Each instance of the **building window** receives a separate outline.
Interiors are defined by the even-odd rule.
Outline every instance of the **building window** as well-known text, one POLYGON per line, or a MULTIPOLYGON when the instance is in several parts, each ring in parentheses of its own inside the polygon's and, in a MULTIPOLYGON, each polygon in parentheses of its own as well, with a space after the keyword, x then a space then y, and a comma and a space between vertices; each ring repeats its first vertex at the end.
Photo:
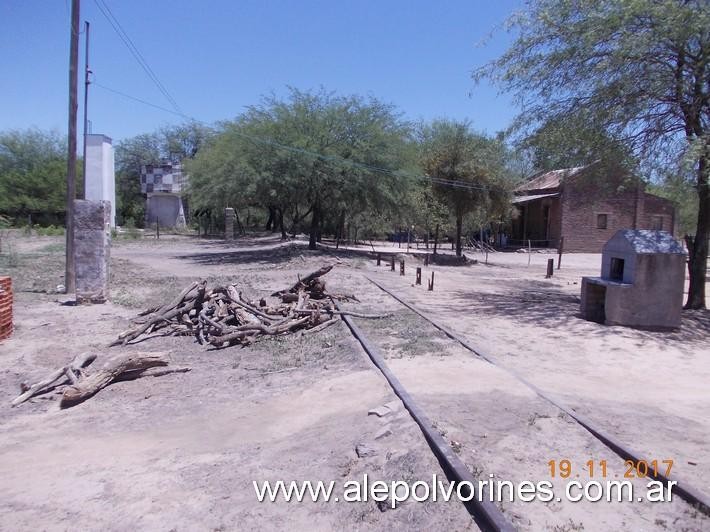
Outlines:
POLYGON ((608 215, 606 214, 597 214, 597 229, 607 229, 608 219, 608 215))
POLYGON ((657 231, 663 230, 663 216, 655 216, 653 217, 653 221, 652 228, 655 230, 659 230, 657 231))

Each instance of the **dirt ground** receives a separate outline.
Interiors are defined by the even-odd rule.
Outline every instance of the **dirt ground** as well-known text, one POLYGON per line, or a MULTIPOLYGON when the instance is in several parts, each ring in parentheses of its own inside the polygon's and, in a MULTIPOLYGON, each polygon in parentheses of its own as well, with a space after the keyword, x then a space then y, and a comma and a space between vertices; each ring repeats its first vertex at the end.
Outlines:
MULTIPOLYGON (((188 338, 156 337, 122 349, 169 352, 176 365, 191 365, 192 372, 113 384, 85 403, 59 411, 56 394, 47 394, 14 409, 8 406, 23 380, 35 381, 83 350, 110 353, 105 347, 140 309, 165 301, 194 279, 235 283, 254 296, 269 294, 328 261, 338 265, 326 278, 330 290, 356 293, 362 302, 354 310, 393 312, 388 319, 357 322, 384 353, 390 366, 475 475, 517 481, 550 479, 548 461, 569 459, 584 481, 589 475, 584 463, 606 459, 611 474, 623 474, 624 462, 566 416, 500 369, 476 358, 366 280, 368 275, 425 309, 493 357, 653 460, 674 459, 673 474, 706 493, 710 492, 710 394, 710 313, 684 313, 683 329, 675 333, 654 333, 588 323, 579 318, 579 283, 582 275, 598 275, 600 255, 567 255, 552 279, 544 280, 546 254, 523 255, 495 253, 477 265, 424 267, 419 258, 408 256, 406 277, 348 251, 310 252, 300 243, 283 244, 269 235, 229 243, 182 237, 115 241, 112 251, 112 303, 86 307, 60 305, 67 297, 53 292, 63 277, 63 248, 58 238, 22 238, 13 243, 13 256, 0 255, 0 275, 11 274, 15 287, 15 335, 0 345, 0 410, 0 530, 128 529, 151 530, 319 529, 478 529, 461 503, 408 502, 393 510, 369 503, 257 503, 252 484, 254 480, 334 480, 370 478, 411 481, 445 476, 416 425, 400 406, 383 418, 367 414, 370 409, 398 400, 342 323, 311 337, 289 336, 264 340, 247 348, 207 349, 188 338), (414 267, 437 271, 435 291, 414 285, 414 267), (358 457, 357 445, 370 447, 375 454, 358 457)), ((677 498, 671 503, 501 503, 502 512, 521 530, 708 530, 710 520, 677 498)), ((392 252, 392 246, 380 242, 375 248, 392 252)))

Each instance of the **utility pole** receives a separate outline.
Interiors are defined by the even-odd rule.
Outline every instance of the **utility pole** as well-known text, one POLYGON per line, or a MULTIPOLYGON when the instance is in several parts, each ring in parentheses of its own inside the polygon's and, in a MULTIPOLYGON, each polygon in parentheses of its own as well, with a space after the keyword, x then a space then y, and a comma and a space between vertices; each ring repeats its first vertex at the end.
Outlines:
POLYGON ((77 118, 77 91, 78 49, 80 9, 80 0, 72 0, 70 43, 69 88, 68 148, 67 173, 66 233, 65 280, 66 293, 71 294, 76 292, 75 281, 74 234, 74 207, 73 203, 76 195, 77 118))
POLYGON ((83 125, 83 154, 82 169, 83 199, 86 199, 87 181, 87 144, 88 122, 88 91, 90 83, 90 78, 91 71, 89 67, 89 39, 90 25, 88 21, 85 21, 85 65, 84 88, 83 125))

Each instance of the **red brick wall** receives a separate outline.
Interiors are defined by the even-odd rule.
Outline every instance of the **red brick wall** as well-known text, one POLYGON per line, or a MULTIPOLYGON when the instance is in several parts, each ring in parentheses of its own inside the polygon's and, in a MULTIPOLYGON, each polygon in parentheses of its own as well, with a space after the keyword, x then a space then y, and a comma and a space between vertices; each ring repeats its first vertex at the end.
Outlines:
POLYGON ((670 232, 671 234, 675 234, 675 209, 673 203, 666 199, 648 193, 644 193, 644 211, 640 221, 640 228, 647 229, 659 229, 670 232), (659 221, 659 227, 655 224, 659 221))
MULTIPOLYGON (((564 239, 563 247, 565 252, 581 252, 600 253, 604 244, 620 229, 635 228, 634 219, 636 212, 636 202, 637 190, 628 188, 622 192, 611 192, 595 185, 593 180, 583 178, 565 183, 562 188, 561 201, 561 232, 564 239), (599 214, 607 214, 607 224, 606 229, 597 229, 597 218, 599 214)), ((640 203, 643 201, 643 195, 639 194, 640 203)))
POLYGON ((12 312, 13 296, 11 278, 9 277, 0 277, 0 341, 10 336, 13 330, 13 316, 12 312))

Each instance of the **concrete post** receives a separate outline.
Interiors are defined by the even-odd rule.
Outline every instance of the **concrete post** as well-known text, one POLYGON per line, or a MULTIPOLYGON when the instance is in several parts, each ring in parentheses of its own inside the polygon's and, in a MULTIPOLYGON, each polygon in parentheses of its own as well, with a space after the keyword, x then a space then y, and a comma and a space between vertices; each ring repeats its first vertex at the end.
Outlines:
POLYGON ((225 208, 225 240, 234 240, 234 230, 235 212, 233 208, 225 208))
POLYGON ((88 303, 104 303, 109 297, 109 289, 111 229, 111 203, 107 201, 74 200, 74 243, 76 282, 76 301, 81 304, 88 303))

